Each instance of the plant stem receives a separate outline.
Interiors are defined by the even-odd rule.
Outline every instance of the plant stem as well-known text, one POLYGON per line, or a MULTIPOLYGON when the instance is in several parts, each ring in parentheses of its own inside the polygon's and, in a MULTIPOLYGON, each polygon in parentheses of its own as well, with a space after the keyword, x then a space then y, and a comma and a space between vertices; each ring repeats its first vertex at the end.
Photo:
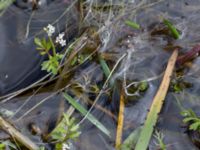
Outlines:
POLYGON ((53 52, 53 56, 56 56, 56 51, 55 46, 53 42, 51 37, 49 35, 50 44, 51 42, 53 52))
POLYGON ((169 20, 165 19, 163 21, 166 26, 168 27, 172 34, 175 39, 179 39, 180 35, 179 33, 175 27, 174 25, 173 27, 173 25, 169 20))

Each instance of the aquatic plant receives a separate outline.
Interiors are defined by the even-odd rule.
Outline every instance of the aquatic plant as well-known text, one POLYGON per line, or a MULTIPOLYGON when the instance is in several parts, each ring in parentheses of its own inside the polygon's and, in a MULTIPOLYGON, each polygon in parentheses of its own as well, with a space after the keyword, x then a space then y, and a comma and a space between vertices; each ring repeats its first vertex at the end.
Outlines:
POLYGON ((122 145, 121 143, 120 150, 130 150, 134 149, 135 146, 139 137, 141 131, 141 127, 137 127, 139 128, 134 129, 124 141, 122 145))
POLYGON ((186 109, 182 111, 181 114, 184 118, 183 121, 185 123, 189 125, 189 130, 198 131, 200 131, 200 117, 198 117, 192 109, 186 109))
POLYGON ((171 32, 172 36, 176 39, 179 39, 180 35, 180 34, 177 30, 175 26, 168 20, 167 19, 163 19, 163 23, 168 27, 171 32))
POLYGON ((9 148, 11 148, 15 150, 17 150, 17 148, 15 144, 13 144, 10 140, 6 140, 4 141, 0 141, 0 150, 5 150, 9 148))
POLYGON ((174 93, 179 93, 183 91, 183 90, 191 87, 192 85, 192 84, 188 82, 183 80, 183 78, 178 78, 180 79, 176 79, 172 81, 170 86, 171 86, 172 91, 176 92, 174 93))
POLYGON ((125 23, 127 25, 134 29, 140 29, 140 25, 132 21, 128 20, 126 20, 125 23))
POLYGON ((73 140, 77 138, 77 137, 82 133, 78 131, 79 129, 79 125, 75 123, 75 118, 71 117, 71 119, 67 114, 63 114, 63 120, 51 134, 52 139, 56 141, 57 142, 65 142, 70 139, 73 140))
MULTIPOLYGON (((52 35, 53 35, 55 31, 55 27, 49 24, 48 26, 44 28, 44 32, 45 30, 48 36, 48 39, 42 38, 42 39, 35 37, 34 41, 37 47, 36 48, 40 53, 40 55, 46 55, 48 56, 48 60, 44 61, 41 65, 42 66, 42 70, 46 70, 48 72, 53 73, 51 74, 56 75, 58 73, 59 69, 59 63, 60 61, 63 57, 63 55, 57 52, 55 46, 54 42, 53 44, 52 35)), ((66 45, 66 40, 63 39, 64 35, 64 33, 60 33, 56 38, 55 44, 56 43, 57 43, 61 45, 62 47, 66 45)))
POLYGON ((166 144, 163 142, 164 138, 164 134, 156 130, 153 136, 154 136, 155 140, 156 140, 155 143, 158 148, 159 146, 159 150, 166 150, 166 144))
POLYGON ((56 144, 56 149, 62 149, 63 145, 65 145, 70 144, 70 140, 76 140, 79 136, 82 133, 79 130, 79 123, 78 125, 75 121, 75 118, 71 117, 69 117, 69 115, 64 113, 63 115, 63 119, 62 120, 53 131, 50 135, 53 140, 56 144))

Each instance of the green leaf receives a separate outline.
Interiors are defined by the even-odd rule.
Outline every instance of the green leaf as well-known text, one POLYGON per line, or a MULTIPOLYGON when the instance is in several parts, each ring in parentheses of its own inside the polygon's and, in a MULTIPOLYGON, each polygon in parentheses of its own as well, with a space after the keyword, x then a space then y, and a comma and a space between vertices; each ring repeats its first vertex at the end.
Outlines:
POLYGON ((45 48, 47 47, 46 44, 47 46, 47 42, 45 38, 42 38, 41 41, 42 46, 45 48))
POLYGON ((47 53, 43 51, 39 53, 42 55, 45 55, 47 53))
POLYGON ((48 50, 49 51, 52 47, 51 42, 47 42, 46 45, 46 50, 48 50))
POLYGON ((4 143, 0 143, 0 150, 5 150, 6 146, 4 143))
POLYGON ((41 70, 47 70, 49 68, 50 64, 50 62, 49 61, 45 61, 41 64, 42 68, 41 70))
POLYGON ((56 140, 56 142, 63 143, 63 142, 67 142, 69 140, 74 140, 78 138, 78 136, 82 133, 78 131, 79 129, 79 124, 77 124, 75 123, 75 119, 73 118, 69 118, 71 117, 66 114, 63 114, 63 119, 61 121, 56 127, 50 134, 53 140, 56 140))
POLYGON ((187 123, 194 120, 196 118, 192 117, 188 117, 182 120, 184 121, 182 122, 187 123))
POLYGON ((139 135, 141 131, 141 127, 139 127, 137 128, 131 132, 132 133, 128 136, 120 147, 120 150, 130 150, 134 149, 135 146, 139 137, 139 135))
POLYGON ((107 64, 105 60, 100 56, 99 55, 99 60, 102 68, 106 77, 108 78, 108 76, 109 76, 111 72, 110 69, 107 64))
POLYGON ((34 42, 38 47, 39 45, 39 49, 43 48, 43 46, 40 39, 36 37, 34 38, 34 42))
POLYGON ((148 82, 141 82, 139 85, 138 90, 139 88, 139 91, 143 92, 147 90, 148 88, 148 82))
POLYGON ((190 125, 189 128, 190 130, 194 130, 195 131, 199 129, 200 125, 200 121, 196 122, 190 125))
POLYGON ((124 22, 126 23, 125 24, 133 28, 134 29, 140 29, 140 25, 132 21, 128 20, 124 22))
POLYGON ((86 109, 83 107, 77 102, 69 95, 66 93, 63 94, 65 99, 76 109, 84 116, 93 124, 104 133, 108 136, 110 137, 110 131, 107 129, 106 128, 103 124, 96 119, 92 114, 88 113, 86 109))
POLYGON ((0 0, 0 11, 2 11, 9 7, 15 0, 0 0))
POLYGON ((184 89, 180 88, 182 87, 178 85, 180 84, 175 84, 173 87, 174 91, 177 92, 177 93, 182 91, 184 89))
POLYGON ((45 147, 40 147, 39 150, 45 150, 45 147))
POLYGON ((181 111, 181 113, 180 114, 184 117, 197 117, 195 113, 190 109, 186 110, 181 111))
MULTIPOLYGON (((111 72, 110 69, 107 64, 105 60, 100 56, 99 57, 100 64, 104 73, 106 77, 107 78, 108 78, 111 72)), ((109 80, 111 81, 109 82, 111 87, 115 86, 114 85, 114 81, 113 80, 109 80)))
POLYGON ((180 35, 176 28, 175 27, 169 20, 165 19, 163 21, 164 23, 169 29, 171 31, 172 35, 175 39, 179 39, 180 35))

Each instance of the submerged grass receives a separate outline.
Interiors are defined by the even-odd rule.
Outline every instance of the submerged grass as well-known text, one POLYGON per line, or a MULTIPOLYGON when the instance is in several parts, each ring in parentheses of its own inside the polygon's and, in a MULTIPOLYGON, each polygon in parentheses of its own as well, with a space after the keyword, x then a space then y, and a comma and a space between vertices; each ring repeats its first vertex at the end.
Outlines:
POLYGON ((66 100, 77 110, 84 116, 93 124, 105 134, 109 137, 111 137, 110 132, 104 125, 100 122, 91 114, 89 113, 88 115, 88 111, 77 102, 72 97, 66 93, 63 94, 63 95, 66 100))
MULTIPOLYGON (((99 61, 103 71, 106 77, 107 78, 108 78, 111 72, 111 71, 105 60, 100 56, 99 57, 99 61)), ((110 86, 113 87, 114 85, 114 81, 111 79, 109 82, 110 86)))
POLYGON ((168 20, 167 19, 163 19, 163 23, 168 27, 172 34, 172 35, 175 39, 179 39, 180 35, 180 34, 177 30, 175 26, 168 20))
POLYGON ((4 11, 16 0, 0 0, 0 17, 4 12, 4 11))
POLYGON ((126 23, 125 24, 129 26, 134 29, 140 29, 140 25, 132 21, 128 20, 124 22, 126 23))
POLYGON ((130 150, 134 149, 134 148, 136 144, 141 131, 141 127, 136 128, 134 131, 131 132, 131 133, 124 141, 122 145, 120 146, 120 150, 130 150))
POLYGON ((135 150, 146 150, 148 146, 155 126, 158 118, 158 114, 159 114, 162 108, 164 101, 165 97, 167 93, 171 78, 178 54, 178 52, 179 51, 175 50, 169 60, 168 63, 163 79, 158 91, 154 99, 149 112, 147 116, 146 120, 143 127, 136 145, 135 150))

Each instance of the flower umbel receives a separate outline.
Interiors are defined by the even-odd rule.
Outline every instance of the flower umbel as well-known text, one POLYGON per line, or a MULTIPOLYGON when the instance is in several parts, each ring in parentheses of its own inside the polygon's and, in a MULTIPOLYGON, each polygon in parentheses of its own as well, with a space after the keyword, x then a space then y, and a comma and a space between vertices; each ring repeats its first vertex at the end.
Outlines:
POLYGON ((62 146, 62 150, 69 150, 70 149, 70 145, 65 143, 63 143, 62 146))
POLYGON ((56 41, 55 42, 60 44, 62 47, 66 46, 66 40, 63 39, 64 35, 64 33, 60 33, 56 38, 56 41))
POLYGON ((50 24, 49 23, 47 27, 44 27, 44 31, 46 31, 49 37, 50 35, 50 38, 55 31, 55 27, 50 24))

